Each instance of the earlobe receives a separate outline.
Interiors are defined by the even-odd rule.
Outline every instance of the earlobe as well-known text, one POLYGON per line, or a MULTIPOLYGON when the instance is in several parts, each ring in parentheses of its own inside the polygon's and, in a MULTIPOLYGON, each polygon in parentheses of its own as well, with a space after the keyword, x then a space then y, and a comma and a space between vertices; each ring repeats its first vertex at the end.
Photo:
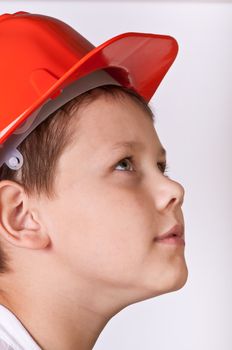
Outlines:
POLYGON ((24 190, 24 187, 13 181, 7 180, 0 181, 0 236, 12 245, 32 249, 41 249, 46 247, 50 242, 50 237, 45 231, 42 223, 37 219, 35 210, 30 207, 30 200, 24 190))

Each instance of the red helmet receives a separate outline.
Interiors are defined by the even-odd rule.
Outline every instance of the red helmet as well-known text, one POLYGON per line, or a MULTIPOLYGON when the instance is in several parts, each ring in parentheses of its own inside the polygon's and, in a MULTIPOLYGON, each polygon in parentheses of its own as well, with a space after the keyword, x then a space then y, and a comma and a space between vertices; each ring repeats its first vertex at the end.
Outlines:
POLYGON ((16 148, 28 134, 52 112, 76 96, 94 87, 107 84, 121 85, 135 90, 149 102, 176 57, 178 50, 178 43, 172 36, 147 33, 128 32, 118 35, 96 47, 77 31, 67 24, 56 18, 40 14, 34 14, 22 11, 11 14, 7 13, 0 16, 0 50, 1 57, 0 74, 1 78, 0 93, 1 98, 0 109, 0 167, 4 162, 12 169, 19 169, 23 162, 22 156, 16 148))

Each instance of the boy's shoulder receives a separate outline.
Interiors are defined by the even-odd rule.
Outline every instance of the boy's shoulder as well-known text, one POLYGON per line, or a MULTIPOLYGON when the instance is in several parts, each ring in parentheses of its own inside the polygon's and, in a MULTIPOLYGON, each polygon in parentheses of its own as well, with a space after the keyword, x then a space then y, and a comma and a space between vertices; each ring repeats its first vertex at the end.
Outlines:
POLYGON ((33 350, 42 350, 35 342, 29 333, 14 313, 5 306, 0 303, 0 350, 24 350, 28 349, 33 350))

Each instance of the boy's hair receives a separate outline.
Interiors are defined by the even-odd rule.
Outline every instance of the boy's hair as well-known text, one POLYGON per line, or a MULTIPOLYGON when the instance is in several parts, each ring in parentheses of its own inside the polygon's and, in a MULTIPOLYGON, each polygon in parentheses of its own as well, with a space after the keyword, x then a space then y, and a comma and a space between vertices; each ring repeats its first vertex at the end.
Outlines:
MULTIPOLYGON (((154 122, 154 116, 151 108, 144 98, 132 89, 121 86, 111 85, 104 85, 87 91, 69 101, 51 114, 32 131, 22 142, 17 148, 22 153, 24 160, 23 166, 18 170, 12 170, 4 163, 0 168, 0 180, 9 180, 14 181, 23 186, 27 195, 43 195, 52 200, 57 194, 54 187, 54 181, 56 177, 57 164, 60 157, 64 150, 72 144, 76 137, 76 128, 78 128, 78 122, 76 119, 74 128, 73 117, 78 120, 78 114, 75 113, 79 108, 87 105, 94 101, 101 95, 114 99, 121 99, 125 97, 125 94, 133 99, 150 117, 154 122)), ((6 252, 0 244, 0 274, 12 271, 8 264, 10 259, 6 252)), ((1 233, 0 235, 0 242, 1 244, 1 233)))

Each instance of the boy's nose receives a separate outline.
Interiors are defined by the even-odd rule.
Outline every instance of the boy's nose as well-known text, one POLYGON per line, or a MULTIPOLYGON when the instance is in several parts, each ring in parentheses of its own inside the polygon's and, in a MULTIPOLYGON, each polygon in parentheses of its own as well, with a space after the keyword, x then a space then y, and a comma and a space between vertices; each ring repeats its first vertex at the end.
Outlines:
POLYGON ((154 192, 156 207, 158 211, 174 211, 179 208, 180 209, 183 203, 184 199, 185 191, 183 186, 178 182, 166 177, 163 177, 163 182, 161 179, 160 183, 156 183, 154 192))

